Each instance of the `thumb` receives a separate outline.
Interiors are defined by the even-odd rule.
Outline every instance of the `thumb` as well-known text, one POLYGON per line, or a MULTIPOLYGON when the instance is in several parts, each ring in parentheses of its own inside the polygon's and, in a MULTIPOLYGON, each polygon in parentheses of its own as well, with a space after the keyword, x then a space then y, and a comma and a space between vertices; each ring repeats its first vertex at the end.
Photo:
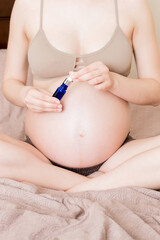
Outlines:
POLYGON ((69 71, 69 75, 70 75, 75 72, 72 71, 69 71))

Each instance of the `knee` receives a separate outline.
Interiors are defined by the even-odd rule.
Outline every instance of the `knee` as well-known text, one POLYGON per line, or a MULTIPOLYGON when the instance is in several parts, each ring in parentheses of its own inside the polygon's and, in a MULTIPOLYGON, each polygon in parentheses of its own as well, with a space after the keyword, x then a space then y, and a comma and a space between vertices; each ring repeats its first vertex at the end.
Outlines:
POLYGON ((156 138, 156 139, 159 144, 160 147, 160 135, 158 135, 154 137, 156 138))
POLYGON ((24 157, 23 156, 23 149, 21 149, 17 146, 14 144, 9 143, 6 139, 2 138, 0 140, 0 150, 1 148, 0 155, 0 166, 3 167, 1 166, 12 168, 19 167, 17 168, 24 167, 27 161, 28 160, 24 157))
POLYGON ((154 145, 155 143, 155 146, 160 146, 160 135, 155 135, 157 136, 154 136, 148 139, 151 139, 151 141, 154 145))
POLYGON ((6 142, 9 137, 9 136, 1 132, 0 133, 0 142, 4 142, 5 141, 6 142))
POLYGON ((1 132, 0 133, 0 140, 3 140, 5 134, 1 132))

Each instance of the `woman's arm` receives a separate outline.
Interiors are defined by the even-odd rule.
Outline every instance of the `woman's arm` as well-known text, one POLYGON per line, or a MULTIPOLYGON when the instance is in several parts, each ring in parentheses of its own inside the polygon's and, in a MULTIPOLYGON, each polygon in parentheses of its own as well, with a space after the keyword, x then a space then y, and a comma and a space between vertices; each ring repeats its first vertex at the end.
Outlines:
POLYGON ((150 8, 147 0, 136 0, 132 1, 127 1, 127 6, 126 10, 131 14, 129 20, 134 22, 134 27, 132 40, 133 44, 133 48, 136 62, 138 74, 138 79, 128 78, 113 72, 109 72, 109 70, 103 63, 99 62, 94 63, 86 67, 73 75, 72 77, 80 81, 88 81, 89 84, 94 85, 96 89, 109 91, 125 100, 135 104, 148 105, 160 105, 160 58, 158 44, 157 42, 154 24, 150 8))
POLYGON ((114 86, 110 91, 116 95, 130 102, 137 104, 147 104, 156 105, 160 104, 160 57, 158 45, 156 37, 155 28, 151 12, 148 1, 144 0, 139 0, 135 1, 131 1, 133 5, 131 13, 134 17, 135 21, 134 25, 135 27, 133 33, 133 39, 132 37, 134 53, 137 67, 138 77, 140 79, 133 79, 125 77, 115 73, 111 73, 111 77, 115 82, 114 86))
POLYGON ((35 112, 41 112, 46 111, 51 112, 60 112, 58 106, 61 102, 56 98, 52 97, 52 93, 40 88, 36 88, 32 86, 26 86, 27 75, 28 71, 28 59, 27 57, 29 42, 28 38, 27 38, 25 29, 30 17, 29 14, 32 8, 33 2, 32 0, 16 0, 13 8, 11 16, 9 37, 7 49, 7 53, 4 74, 2 87, 2 91, 4 95, 9 101, 18 106, 22 107, 26 107, 35 112))
POLYGON ((136 79, 125 77, 121 75, 114 73, 110 73, 111 79, 115 82, 114 87, 110 89, 110 92, 119 97, 127 101, 135 104, 144 105, 151 105, 156 106, 160 104, 160 82, 159 80, 155 80, 155 78, 140 78, 136 79))
POLYGON ((15 104, 15 105, 24 107, 25 105, 23 101, 23 97, 26 92, 30 87, 25 86, 27 78, 28 67, 27 54, 28 44, 28 40, 25 34, 24 29, 25 21, 28 7, 27 6, 26 0, 16 0, 14 4, 13 9, 11 14, 10 27, 8 43, 7 50, 5 67, 2 87, 2 91, 5 97, 10 101, 15 104), (25 9, 26 11, 23 10, 25 9))

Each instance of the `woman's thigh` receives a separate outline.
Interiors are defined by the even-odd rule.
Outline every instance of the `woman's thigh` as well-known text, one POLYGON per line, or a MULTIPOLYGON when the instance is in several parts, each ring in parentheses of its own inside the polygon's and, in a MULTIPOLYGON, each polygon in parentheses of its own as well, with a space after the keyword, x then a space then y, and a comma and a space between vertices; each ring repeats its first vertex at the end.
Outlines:
POLYGON ((146 151, 155 147, 160 146, 160 135, 158 135, 158 136, 141 139, 133 140, 125 144, 114 153, 100 168, 99 171, 103 172, 107 172, 114 169, 122 163, 126 161, 134 156, 146 151))
POLYGON ((2 160, 2 155, 6 159, 10 157, 14 158, 19 157, 20 149, 21 151, 21 155, 22 159, 26 157, 24 156, 28 153, 29 153, 31 157, 33 154, 34 158, 36 155, 37 159, 38 159, 45 162, 49 164, 51 164, 51 162, 38 150, 33 146, 27 143, 14 138, 7 135, 3 133, 0 133, 0 150, 1 154, 0 155, 2 160), (12 154, 14 151, 14 157, 12 154))

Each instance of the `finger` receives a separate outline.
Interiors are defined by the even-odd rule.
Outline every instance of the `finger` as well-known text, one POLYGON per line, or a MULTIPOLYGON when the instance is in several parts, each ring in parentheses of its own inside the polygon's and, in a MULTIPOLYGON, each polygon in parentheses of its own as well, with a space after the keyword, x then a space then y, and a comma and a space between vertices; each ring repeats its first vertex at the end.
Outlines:
POLYGON ((27 104, 27 106, 30 110, 38 112, 61 112, 62 110, 62 108, 43 108, 39 106, 32 104, 27 104))
POLYGON ((88 83, 92 85, 96 85, 101 83, 105 81, 104 80, 103 76, 99 76, 93 79, 88 81, 88 83))
POLYGON ((56 103, 60 103, 60 102, 57 98, 47 95, 47 94, 40 91, 39 90, 31 89, 27 96, 29 95, 41 100, 48 102, 56 103))
POLYGON ((26 102, 28 104, 30 104, 41 107, 42 108, 49 108, 54 109, 58 107, 59 106, 63 106, 61 104, 53 103, 46 102, 35 98, 29 98, 31 99, 26 99, 25 103, 26 102))
POLYGON ((73 71, 69 71, 69 75, 73 74, 74 72, 73 71))
POLYGON ((94 88, 98 90, 106 90, 110 88, 110 85, 106 82, 102 82, 102 83, 95 85, 94 88))
POLYGON ((74 79, 78 78, 83 75, 90 72, 91 71, 93 71, 99 69, 100 66, 104 64, 103 63, 99 61, 95 62, 91 64, 86 67, 85 67, 82 69, 76 72, 72 75, 72 79, 74 79))
POLYGON ((42 113, 47 112, 58 113, 62 112, 62 109, 55 110, 47 109, 43 110, 45 109, 41 110, 43 109, 38 110, 36 109, 31 109, 31 111, 36 112, 42 113))
POLYGON ((60 100, 58 98, 51 96, 54 94, 52 93, 51 93, 44 89, 41 89, 42 93, 43 93, 43 92, 49 96, 49 99, 51 99, 51 101, 56 103, 60 103, 60 100))
POLYGON ((99 69, 95 71, 92 71, 83 75, 78 78, 78 80, 83 81, 88 81, 100 76, 101 76, 101 72, 99 69))

